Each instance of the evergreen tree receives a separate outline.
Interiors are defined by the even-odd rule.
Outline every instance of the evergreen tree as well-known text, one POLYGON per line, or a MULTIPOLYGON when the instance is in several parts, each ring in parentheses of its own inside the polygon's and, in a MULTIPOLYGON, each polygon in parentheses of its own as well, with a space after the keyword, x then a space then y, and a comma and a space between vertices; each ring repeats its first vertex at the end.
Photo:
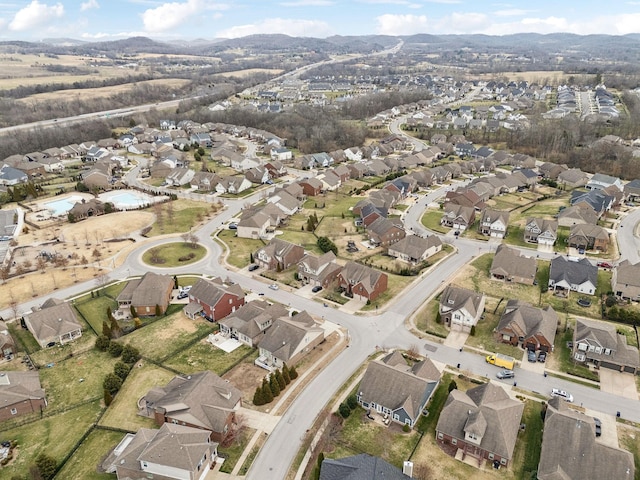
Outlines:
POLYGON ((106 338, 111 338, 111 330, 107 321, 108 320, 103 320, 103 324, 102 331, 103 336, 108 337, 106 338))
POLYGON ((286 384, 287 385, 291 382, 291 378, 290 378, 288 366, 284 362, 282 370, 282 374, 286 384))
POLYGON ((49 480, 53 479, 56 473, 57 467, 57 463, 55 459, 45 454, 41 454, 35 459, 35 463, 38 472, 43 480, 49 480))
POLYGON ((119 338, 122 334, 122 330, 117 321, 114 317, 111 317, 110 330, 112 339, 113 338, 119 338))
POLYGON ((106 311, 108 320, 112 322, 114 318, 112 313, 111 306, 107 306, 106 311))
POLYGON ((106 389, 104 389, 104 393, 103 397, 105 406, 108 407, 112 403, 113 397, 111 393, 106 389))
POLYGON ((281 391, 279 384, 276 378, 275 374, 272 373, 270 376, 269 385, 274 398, 279 396, 279 395, 281 391))
POLYGON ((138 317, 137 312, 134 306, 132 305, 130 305, 130 310, 132 318, 136 318, 138 317))
POLYGON ((155 316, 158 317, 162 315, 162 313, 160 305, 156 305, 155 308, 155 316))
POLYGON ((109 337, 105 335, 101 335, 96 339, 95 346, 98 350, 105 352, 109 347, 110 343, 110 339, 109 337))
POLYGON ((276 380, 279 386, 281 392, 285 389, 287 384, 286 383, 283 376, 283 375, 279 368, 275 373, 276 380))
POLYGON ((121 361, 118 361, 114 366, 114 370, 113 370, 115 374, 116 375, 124 381, 128 375, 130 370, 130 366, 125 363, 121 361))
POLYGON ((254 405, 259 406, 264 404, 264 400, 263 391, 261 387, 262 386, 258 386, 255 392, 253 397, 253 401, 254 405))
POLYGON ((289 369, 289 374, 292 381, 298 377, 297 369, 296 371, 295 366, 293 366, 289 369))
POLYGON ((267 404, 272 402, 274 397, 269 384, 264 378, 263 383, 261 388, 262 390, 262 395, 264 402, 263 404, 267 404))

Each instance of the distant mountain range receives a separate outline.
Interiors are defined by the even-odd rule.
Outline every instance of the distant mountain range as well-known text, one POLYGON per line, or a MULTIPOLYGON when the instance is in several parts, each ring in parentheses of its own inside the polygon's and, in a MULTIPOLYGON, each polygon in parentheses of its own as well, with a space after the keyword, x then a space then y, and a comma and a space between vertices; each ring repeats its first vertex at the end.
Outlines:
POLYGON ((439 35, 421 34, 397 37, 380 35, 358 36, 335 36, 326 38, 292 37, 280 34, 264 35, 253 35, 236 39, 159 41, 144 37, 135 37, 113 41, 89 42, 68 38, 50 38, 38 42, 8 41, 0 42, 0 53, 13 51, 40 52, 59 54, 85 54, 152 53, 213 55, 235 49, 244 49, 254 53, 299 52, 311 52, 327 54, 350 53, 369 53, 386 49, 403 39, 405 43, 402 52, 455 51, 470 49, 476 52, 493 53, 497 52, 516 53, 524 55, 542 52, 548 55, 569 55, 573 57, 596 57, 610 59, 617 58, 631 62, 640 59, 640 34, 630 34, 622 36, 602 35, 578 35, 565 33, 541 34, 523 33, 503 36, 475 35, 439 35))

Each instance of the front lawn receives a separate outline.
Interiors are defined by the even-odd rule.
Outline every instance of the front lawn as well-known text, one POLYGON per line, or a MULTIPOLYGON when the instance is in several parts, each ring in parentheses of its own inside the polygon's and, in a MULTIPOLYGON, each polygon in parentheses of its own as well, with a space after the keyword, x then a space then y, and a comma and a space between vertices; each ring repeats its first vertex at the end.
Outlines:
POLYGON ((155 365, 142 360, 139 367, 134 367, 129 374, 119 392, 115 396, 111 404, 102 417, 99 425, 136 431, 140 428, 157 428, 154 419, 138 415, 137 402, 152 388, 158 386, 164 386, 175 377, 174 373, 155 365))
POLYGON ((177 267, 194 263, 202 259, 207 254, 207 249, 203 246, 198 244, 194 245, 186 242, 173 242, 175 243, 164 244, 151 248, 144 252, 142 259, 146 264, 164 268, 177 267))
POLYGON ((499 300, 493 297, 486 297, 485 310, 484 318, 481 318, 476 325, 474 335, 469 335, 466 343, 471 346, 487 351, 500 353, 517 358, 521 358, 522 354, 522 350, 517 347, 497 341, 494 331, 499 323, 506 301, 499 303, 499 300), (500 307, 495 314, 493 313, 500 304, 500 307))
POLYGON ((443 214, 443 210, 427 210, 421 218, 421 222, 424 227, 435 232, 446 234, 451 228, 442 226, 440 222, 443 214))
POLYGON ((174 356, 165 361, 164 365, 177 370, 185 374, 189 374, 205 370, 210 370, 221 376, 242 360, 248 355, 253 354, 257 359, 258 351, 244 345, 229 353, 215 347, 205 340, 203 340, 188 348, 179 352, 174 356))
POLYGON ((236 236, 236 230, 221 230, 217 236, 227 247, 228 254, 227 259, 227 263, 238 268, 243 268, 249 265, 251 256, 254 252, 265 245, 264 241, 257 239, 253 239, 241 238, 236 236))
POLYGON ((60 414, 44 418, 38 421, 15 428, 4 430, 2 434, 2 438, 17 442, 18 448, 13 461, 2 468, 2 478, 8 479, 15 475, 22 479, 39 454, 45 453, 53 458, 58 462, 62 461, 72 450, 75 445, 97 419, 100 412, 100 401, 96 401, 84 404, 60 414))
POLYGON ((525 425, 524 431, 519 430, 511 466, 517 479, 533 478, 532 476, 537 470, 540 458, 543 430, 543 422, 541 414, 543 405, 539 402, 531 400, 526 400, 521 423, 525 425))
POLYGON ((107 319, 107 308, 111 308, 112 313, 118 308, 118 303, 112 298, 104 294, 100 296, 93 298, 86 296, 78 300, 74 304, 75 308, 79 311, 96 333, 101 335, 103 326, 103 321, 107 319))
POLYGON ((387 273, 388 277, 388 285, 387 290, 374 300, 370 302, 361 309, 364 311, 369 311, 374 310, 378 307, 384 305, 400 294, 416 277, 403 276, 387 273))
POLYGON ((415 324, 419 331, 439 337, 444 338, 448 336, 449 331, 444 325, 442 321, 438 321, 439 301, 435 298, 424 304, 415 317, 415 324))
MULTIPOLYGON (((572 353, 572 349, 567 346, 567 342, 573 341, 573 330, 575 327, 575 322, 569 321, 568 328, 559 327, 555 339, 554 357, 559 365, 558 370, 573 375, 595 381, 599 381, 599 377, 597 373, 590 371, 589 368, 573 360, 572 353)), ((565 325, 566 320, 560 323, 565 325)))
POLYGON ((113 480, 113 474, 102 473, 98 473, 97 466, 109 452, 113 448, 121 441, 125 434, 121 432, 99 429, 93 429, 92 431, 80 446, 69 459, 58 473, 56 478, 71 480, 113 480))
POLYGON ((218 452, 225 456, 225 460, 219 471, 225 473, 231 473, 254 434, 255 434, 256 430, 250 428, 244 427, 237 438, 233 443, 233 444, 227 447, 218 446, 218 452))

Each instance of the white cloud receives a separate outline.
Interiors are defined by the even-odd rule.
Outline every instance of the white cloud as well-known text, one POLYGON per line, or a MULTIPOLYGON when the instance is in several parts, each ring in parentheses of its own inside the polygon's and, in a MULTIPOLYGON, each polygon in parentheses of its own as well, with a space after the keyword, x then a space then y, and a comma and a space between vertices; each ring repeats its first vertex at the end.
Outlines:
POLYGON ((80 10, 83 11, 100 8, 99 4, 98 4, 97 0, 88 0, 88 1, 81 3, 80 10))
POLYGON ((306 7, 327 6, 331 6, 335 5, 335 1, 325 0, 294 0, 296 1, 282 2, 281 1, 280 6, 289 7, 306 7))
POLYGON ((384 35, 410 35, 420 33, 426 33, 429 25, 427 16, 423 15, 410 15, 412 14, 402 15, 387 14, 376 17, 376 24, 377 22, 376 33, 384 35))
POLYGON ((16 31, 22 31, 31 29, 45 25, 53 20, 60 18, 64 15, 64 6, 60 3, 51 6, 41 3, 37 0, 33 0, 30 4, 18 11, 9 25, 9 30, 16 31))
POLYGON ((514 16, 521 16, 526 15, 532 13, 532 10, 530 10, 511 8, 513 9, 508 9, 498 10, 493 12, 493 15, 501 17, 514 16))
POLYGON ((251 24, 236 26, 217 32, 215 37, 222 38, 237 38, 250 35, 259 34, 285 34, 290 36, 311 37, 324 38, 334 33, 326 22, 313 20, 295 19, 271 18, 255 24, 251 24))
POLYGON ((145 10, 142 15, 144 25, 146 32, 163 32, 180 26, 192 19, 196 17, 201 17, 204 11, 209 10, 225 10, 229 8, 226 4, 212 3, 206 0, 188 0, 185 2, 174 2, 164 3, 155 8, 145 10))

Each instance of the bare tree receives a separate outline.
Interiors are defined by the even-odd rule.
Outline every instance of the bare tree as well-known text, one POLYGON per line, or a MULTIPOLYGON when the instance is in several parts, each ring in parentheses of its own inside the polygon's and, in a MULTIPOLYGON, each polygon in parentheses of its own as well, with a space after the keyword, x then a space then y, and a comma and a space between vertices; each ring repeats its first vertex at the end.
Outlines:
POLYGON ((181 233, 181 237, 184 243, 189 243, 190 235, 191 235, 190 232, 186 232, 182 234, 181 233))
POLYGON ((100 273, 95 279, 95 283, 98 290, 102 290, 108 283, 110 281, 110 277, 105 273, 100 273))
POLYGON ((198 245, 199 239, 195 234, 191 233, 189 233, 189 241, 191 248, 195 249, 198 245))
POLYGON ((44 256, 38 256, 36 261, 36 265, 37 269, 41 271, 44 275, 46 269, 47 263, 47 262, 44 256))
POLYGON ((20 309, 19 304, 17 300, 14 296, 12 291, 10 289, 9 296, 9 306, 13 315, 13 319, 17 319, 20 313, 20 309))
POLYGON ((1 279, 3 283, 9 278, 10 274, 10 266, 8 265, 3 265, 0 269, 0 279, 1 279))
POLYGON ((86 228, 84 229, 85 245, 90 245, 89 233, 87 229, 86 228))

